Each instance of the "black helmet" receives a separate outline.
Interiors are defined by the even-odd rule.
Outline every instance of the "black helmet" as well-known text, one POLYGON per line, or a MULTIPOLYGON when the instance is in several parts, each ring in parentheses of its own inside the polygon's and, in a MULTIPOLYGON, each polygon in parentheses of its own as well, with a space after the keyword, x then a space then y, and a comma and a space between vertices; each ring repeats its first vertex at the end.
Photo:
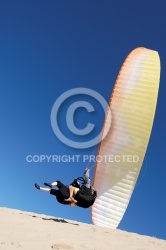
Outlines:
POLYGON ((78 188, 80 188, 85 182, 83 177, 78 177, 74 179, 74 181, 70 185, 71 185, 78 188), (79 182, 79 181, 81 181, 79 182), (80 182, 82 182, 80 183, 80 182))
POLYGON ((74 186, 75 187, 80 188, 80 184, 78 180, 76 179, 78 178, 74 179, 74 180, 70 185, 74 186))

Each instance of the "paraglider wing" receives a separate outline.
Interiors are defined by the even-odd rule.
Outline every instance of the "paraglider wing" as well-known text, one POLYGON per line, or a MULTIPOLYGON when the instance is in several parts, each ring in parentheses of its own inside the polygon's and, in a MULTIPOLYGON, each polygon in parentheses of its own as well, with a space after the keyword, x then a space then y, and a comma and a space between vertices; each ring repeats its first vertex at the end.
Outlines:
MULTIPOLYGON (((93 224, 113 228, 117 228, 126 210, 138 177, 146 151, 153 123, 156 106, 158 92, 160 72, 160 60, 157 52, 155 51, 144 48, 137 48, 128 55, 121 68, 115 84, 109 105, 112 116, 112 123, 108 134, 104 140, 100 142, 98 153, 100 160, 96 163, 93 187, 97 190, 98 195, 92 209, 92 218, 93 224)), ((106 117, 103 128, 103 134, 107 125, 109 117, 106 117)))

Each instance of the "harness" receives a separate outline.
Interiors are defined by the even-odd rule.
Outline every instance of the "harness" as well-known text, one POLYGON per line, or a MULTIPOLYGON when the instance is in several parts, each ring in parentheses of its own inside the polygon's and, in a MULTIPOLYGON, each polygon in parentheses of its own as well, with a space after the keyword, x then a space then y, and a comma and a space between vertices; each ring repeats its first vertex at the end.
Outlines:
POLYGON ((97 191, 91 188, 92 187, 88 188, 85 185, 85 181, 83 177, 77 177, 79 178, 75 178, 73 182, 72 181, 71 185, 80 189, 76 195, 75 198, 78 201, 77 206, 79 206, 84 208, 88 208, 93 205, 97 196, 97 191))

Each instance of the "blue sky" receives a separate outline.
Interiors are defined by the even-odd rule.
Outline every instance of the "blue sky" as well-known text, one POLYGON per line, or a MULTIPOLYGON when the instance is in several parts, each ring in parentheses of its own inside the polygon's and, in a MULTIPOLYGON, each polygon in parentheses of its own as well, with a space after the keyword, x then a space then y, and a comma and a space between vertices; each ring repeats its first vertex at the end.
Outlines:
MULTIPOLYGON (((73 208, 60 205, 50 195, 37 191, 34 187, 35 181, 41 185, 46 181, 61 180, 68 185, 74 177, 80 176, 87 165, 92 167, 91 176, 93 178, 93 163, 81 160, 83 155, 96 154, 96 148, 83 149, 75 149, 67 146, 57 139, 52 129, 50 121, 51 110, 54 103, 61 94, 70 89, 80 87, 92 89, 98 92, 108 101, 117 75, 121 65, 128 54, 137 47, 143 46, 158 51, 161 59, 161 78, 157 109, 153 128, 145 160, 138 181, 127 210, 120 224, 119 229, 166 239, 166 203, 165 196, 166 192, 165 143, 166 138, 165 97, 166 88, 165 84, 166 52, 165 16, 166 4, 164 0, 116 1, 96 0, 72 1, 42 0, 19 0, 15 1, 9 0, 0 0, 0 98, 1 102, 0 109, 1 118, 0 129, 0 167, 1 171, 0 192, 0 206, 26 210, 58 217, 81 221, 87 223, 91 223, 90 210, 86 210, 75 207, 73 208), (81 155, 79 162, 26 162, 26 155, 43 155, 81 155)), ((83 129, 89 120, 96 122, 97 132, 101 129, 104 117, 103 112, 98 112, 91 117, 82 109, 76 116, 76 125, 83 129)), ((63 114, 66 110, 64 106, 62 114, 59 118, 59 122, 64 133, 68 136, 72 136, 66 129, 65 120, 63 114)), ((91 101, 96 105, 95 100, 91 101)))

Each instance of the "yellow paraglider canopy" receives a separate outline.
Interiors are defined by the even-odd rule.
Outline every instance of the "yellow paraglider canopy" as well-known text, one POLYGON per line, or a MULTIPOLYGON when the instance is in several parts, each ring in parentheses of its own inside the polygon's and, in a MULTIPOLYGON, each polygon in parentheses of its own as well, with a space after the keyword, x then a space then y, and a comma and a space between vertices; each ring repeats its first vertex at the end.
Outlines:
MULTIPOLYGON (((156 106, 159 85, 160 71, 160 62, 158 52, 144 48, 137 48, 128 55, 121 68, 114 87, 110 100, 109 106, 111 110, 112 120, 112 124, 108 134, 104 140, 100 142, 98 153, 101 157, 102 161, 96 163, 94 181, 93 185, 98 193, 95 203, 92 208, 92 220, 95 225, 104 226, 112 228, 117 228, 126 210, 139 174, 146 151, 153 123, 156 106)), ((103 135, 110 118, 107 115, 103 128, 103 135)))

